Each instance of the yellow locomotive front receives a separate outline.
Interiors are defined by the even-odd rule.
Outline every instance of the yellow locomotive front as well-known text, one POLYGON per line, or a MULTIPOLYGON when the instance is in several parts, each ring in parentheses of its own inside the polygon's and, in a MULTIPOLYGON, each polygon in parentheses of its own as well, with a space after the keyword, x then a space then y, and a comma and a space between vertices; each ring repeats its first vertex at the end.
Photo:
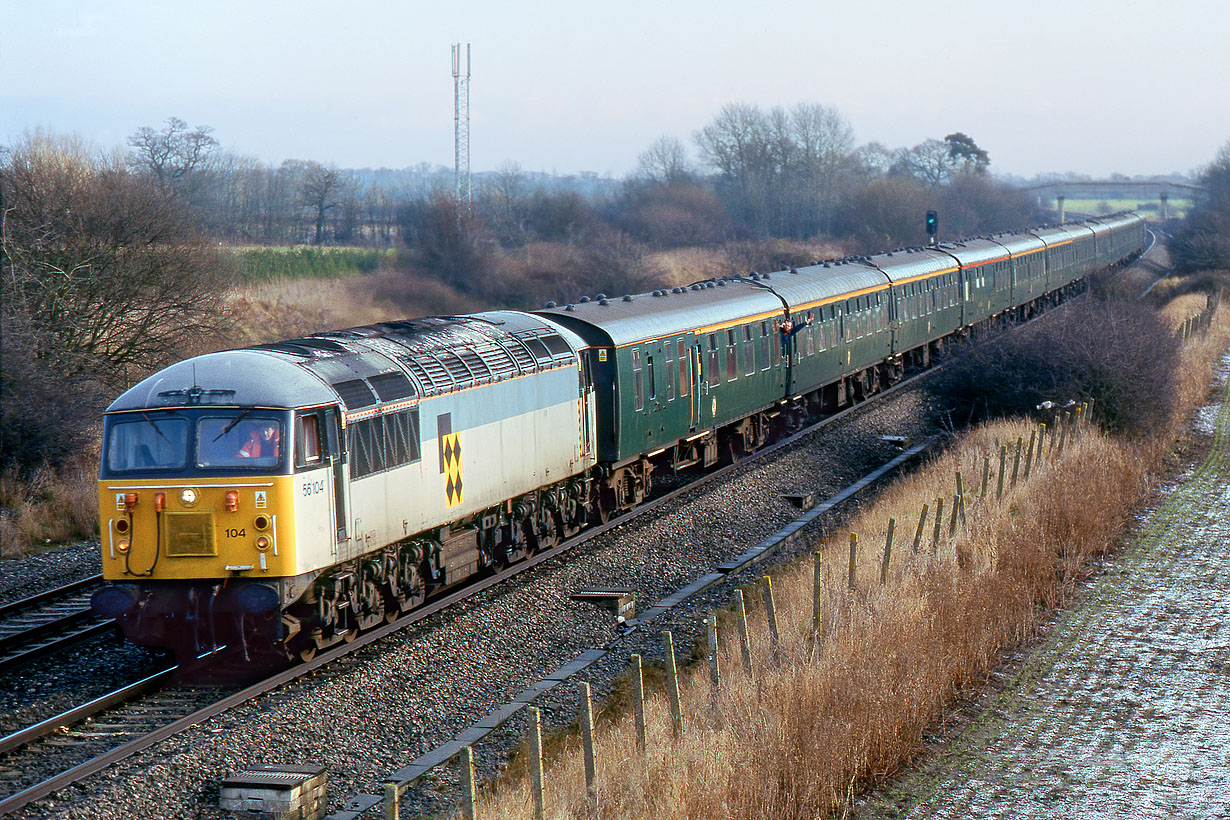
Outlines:
POLYGON ((132 642, 171 648, 182 657, 200 655, 223 645, 270 646, 280 640, 283 579, 297 575, 291 457, 287 450, 290 413, 274 409, 188 406, 123 412, 108 416, 104 428, 104 455, 99 485, 103 577, 111 583, 94 596, 94 609, 115 619, 132 642))
POLYGON ((283 655, 294 624, 283 617, 287 607, 305 596, 320 571, 336 560, 336 533, 342 516, 335 514, 334 474, 341 465, 335 456, 339 432, 335 396, 317 378, 257 349, 219 352, 172 365, 128 390, 110 406, 104 418, 99 490, 102 575, 107 583, 92 598, 95 613, 116 619, 125 636, 134 643, 171 649, 183 663, 228 645, 250 656, 268 651, 283 655))

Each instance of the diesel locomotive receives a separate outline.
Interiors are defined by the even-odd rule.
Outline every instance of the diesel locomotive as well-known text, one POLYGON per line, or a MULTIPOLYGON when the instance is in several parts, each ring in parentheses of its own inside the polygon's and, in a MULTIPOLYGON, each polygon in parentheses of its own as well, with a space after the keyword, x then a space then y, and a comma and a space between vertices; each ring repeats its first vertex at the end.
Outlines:
POLYGON ((1088 273, 1129 261, 1145 248, 1145 221, 1131 213, 1043 228, 733 277, 615 298, 600 295, 532 312, 498 311, 389 322, 195 357, 157 372, 121 395, 105 412, 99 490, 103 586, 92 599, 96 613, 115 619, 130 642, 168 648, 186 661, 230 645, 252 655, 304 659, 419 605, 431 593, 549 546, 646 498, 655 474, 735 460, 799 425, 808 413, 829 412, 871 395, 975 329, 1028 318, 1079 289, 1088 273))

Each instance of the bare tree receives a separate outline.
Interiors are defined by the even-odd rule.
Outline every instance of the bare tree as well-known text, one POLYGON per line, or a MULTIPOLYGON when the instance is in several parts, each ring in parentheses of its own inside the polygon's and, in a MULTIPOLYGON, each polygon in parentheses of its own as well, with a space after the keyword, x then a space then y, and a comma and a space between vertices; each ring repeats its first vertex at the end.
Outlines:
POLYGON ((854 149, 854 135, 850 124, 837 109, 817 104, 801 103, 791 110, 792 135, 797 148, 798 177, 806 201, 814 211, 815 226, 831 232, 833 213, 842 176, 851 168, 851 155, 854 149))
MULTIPOLYGON (((6 365, 4 401, 47 387, 28 380, 38 378, 65 385, 64 403, 81 400, 67 388, 85 377, 115 387, 172 359, 187 337, 216 328, 221 319, 224 267, 216 251, 197 240, 184 205, 166 197, 152 180, 129 173, 119 161, 92 156, 76 141, 34 133, 15 145, 0 160, 0 202, 4 202, 0 238, 4 349, 13 350, 12 332, 20 333, 22 355, 36 359, 39 367, 23 370, 25 381, 15 385, 6 365)), ((17 411, 6 405, 5 419, 17 411)))
POLYGON ((200 126, 190 130, 186 122, 176 117, 169 117, 165 127, 158 131, 145 125, 127 139, 132 150, 128 156, 129 167, 151 173, 162 190, 176 190, 190 199, 201 174, 219 143, 212 135, 212 127, 200 126))
POLYGON ((685 146, 678 138, 668 135, 663 135, 658 138, 644 151, 638 157, 636 171, 637 176, 654 184, 665 185, 677 184, 689 181, 693 175, 685 146))
POLYGON ((894 168, 897 172, 909 175, 930 186, 938 186, 947 182, 960 167, 960 163, 952 154, 948 144, 939 140, 929 139, 911 148, 901 151, 894 168))
POLYGON ((767 196, 770 190, 771 180, 768 141, 769 126, 762 111, 754 105, 730 103, 724 106, 712 122, 696 133, 695 139, 703 160, 719 173, 719 186, 736 217, 755 230, 768 230, 767 196))
POLYGON ((322 164, 314 161, 301 162, 300 175, 300 192, 302 204, 312 212, 315 226, 315 244, 321 244, 324 239, 324 229, 326 214, 338 205, 338 195, 343 182, 341 174, 335 166, 322 164))
POLYGON ((529 188, 524 170, 518 163, 510 162, 500 167, 493 177, 480 188, 480 195, 494 231, 502 245, 509 247, 522 245, 530 235, 527 224, 529 188))

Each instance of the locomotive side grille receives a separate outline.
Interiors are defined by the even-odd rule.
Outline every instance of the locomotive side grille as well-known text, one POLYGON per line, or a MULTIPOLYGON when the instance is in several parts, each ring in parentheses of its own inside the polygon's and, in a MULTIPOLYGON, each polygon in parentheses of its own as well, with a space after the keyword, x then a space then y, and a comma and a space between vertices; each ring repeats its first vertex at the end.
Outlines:
POLYGON ((513 338, 509 340, 507 348, 522 372, 531 373, 537 371, 537 363, 535 358, 520 339, 513 338))
POLYGON ((214 514, 210 512, 164 512, 163 517, 163 538, 167 556, 217 556, 214 534, 214 514))
POLYGON ((488 380, 491 376, 490 370, 481 357, 472 350, 461 348, 456 351, 467 367, 474 375, 475 379, 480 380, 488 380))
POLYGON ((443 364, 431 353, 424 353, 415 357, 417 362, 422 365, 435 388, 442 390, 452 389, 453 383, 453 378, 443 364))
POLYGON ((473 380, 473 375, 464 362, 456 355, 450 351, 437 351, 436 355, 448 369, 458 387, 464 387, 469 385, 473 380))
POLYGON ((492 341, 489 341, 475 345, 475 351, 491 371, 493 378, 499 379, 519 374, 520 370, 506 349, 492 341))
POLYGON ((427 393, 435 393, 435 386, 430 376, 421 364, 409 356, 403 356, 398 358, 408 369, 418 382, 422 390, 427 393))

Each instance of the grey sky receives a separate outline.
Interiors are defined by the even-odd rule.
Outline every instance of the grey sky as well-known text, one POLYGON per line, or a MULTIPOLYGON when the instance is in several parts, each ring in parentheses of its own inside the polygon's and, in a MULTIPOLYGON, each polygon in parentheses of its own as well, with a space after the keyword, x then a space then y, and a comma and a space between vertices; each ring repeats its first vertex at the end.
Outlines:
POLYGON ((677 136, 693 150, 692 135, 730 101, 770 106, 813 101, 837 107, 851 122, 859 142, 878 141, 894 148, 963 130, 991 153, 993 171, 1030 176, 1039 171, 1154 173, 1189 170, 1207 162, 1229 137, 1230 5, 1226 0, 1038 0, 1016 3, 968 0, 850 0, 818 2, 691 0, 587 3, 576 0, 394 2, 390 0, 0 0, 0 140, 8 142, 34 126, 79 133, 101 147, 119 146, 141 125, 159 126, 169 115, 212 127, 224 147, 274 163, 287 158, 314 159, 349 167, 402 167, 422 162, 453 165, 453 112, 450 43, 473 43, 471 167, 485 171, 513 161, 530 170, 628 172, 641 152, 662 133, 677 136))

